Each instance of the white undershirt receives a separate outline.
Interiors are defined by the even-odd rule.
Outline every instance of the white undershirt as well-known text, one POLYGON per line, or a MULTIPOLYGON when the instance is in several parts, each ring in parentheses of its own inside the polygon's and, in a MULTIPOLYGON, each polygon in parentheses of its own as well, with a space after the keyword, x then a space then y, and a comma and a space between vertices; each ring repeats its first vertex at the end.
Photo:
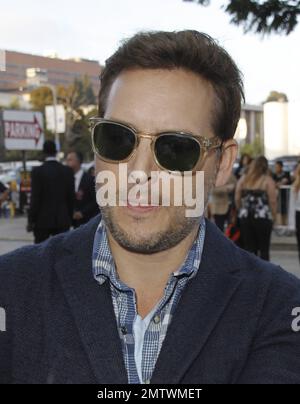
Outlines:
POLYGON ((78 192, 79 186, 84 172, 83 169, 79 169, 81 170, 78 170, 74 176, 75 178, 75 192, 78 192))
POLYGON ((133 329, 135 346, 134 353, 136 366, 138 375, 141 383, 143 384, 144 382, 142 376, 142 357, 145 333, 146 333, 147 329, 156 309, 156 307, 154 307, 152 311, 143 319, 142 318, 138 313, 133 324, 133 329))

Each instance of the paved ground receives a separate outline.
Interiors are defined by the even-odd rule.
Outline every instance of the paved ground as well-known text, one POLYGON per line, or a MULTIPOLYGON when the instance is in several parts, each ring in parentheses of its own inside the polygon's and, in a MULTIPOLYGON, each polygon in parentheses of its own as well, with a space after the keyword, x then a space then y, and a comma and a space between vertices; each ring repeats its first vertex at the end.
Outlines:
POLYGON ((282 250, 284 251, 276 250, 272 250, 271 253, 271 261, 279 265, 280 265, 286 270, 292 273, 300 278, 300 267, 298 257, 298 252, 296 251, 290 251, 282 250))
MULTIPOLYGON (((33 243, 33 238, 32 233, 27 233, 25 228, 26 226, 26 219, 22 216, 21 218, 7 219, 0 218, 0 255, 18 248, 25 245, 29 245, 33 243)), ((292 235, 288 237, 284 236, 280 236, 273 234, 272 238, 271 261, 281 266, 288 271, 294 274, 300 278, 300 267, 298 258, 298 254, 295 236, 292 235)))
POLYGON ((12 219, 0 218, 0 238, 1 248, 3 241, 21 242, 19 243, 30 243, 33 241, 33 237, 32 233, 28 233, 26 230, 26 217, 17 217, 12 219))

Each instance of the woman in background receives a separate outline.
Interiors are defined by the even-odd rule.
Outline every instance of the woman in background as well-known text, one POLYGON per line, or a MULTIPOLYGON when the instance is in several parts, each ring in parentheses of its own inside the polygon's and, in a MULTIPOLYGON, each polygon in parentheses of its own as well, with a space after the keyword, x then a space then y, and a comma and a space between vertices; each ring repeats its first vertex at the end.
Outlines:
POLYGON ((218 187, 214 188, 211 194, 210 204, 210 208, 211 214, 215 223, 223 233, 225 229, 225 223, 229 221, 230 217, 230 210, 232 207, 234 192, 237 181, 234 175, 232 173, 230 177, 225 185, 218 187))
POLYGON ((296 235, 298 247, 299 261, 300 263, 300 164, 299 162, 294 173, 294 182, 293 182, 290 196, 289 215, 289 227, 295 229, 296 231, 296 235))
POLYGON ((238 209, 238 217, 240 218, 241 234, 245 249, 261 257, 262 259, 269 260, 269 255, 271 235, 274 220, 276 216, 277 200, 277 194, 275 182, 268 173, 268 161, 264 156, 260 156, 252 162, 247 173, 238 182, 235 195, 236 208, 238 209))
POLYGON ((252 159, 250 155, 246 153, 243 153, 240 158, 239 165, 234 173, 238 181, 247 171, 251 163, 252 159))

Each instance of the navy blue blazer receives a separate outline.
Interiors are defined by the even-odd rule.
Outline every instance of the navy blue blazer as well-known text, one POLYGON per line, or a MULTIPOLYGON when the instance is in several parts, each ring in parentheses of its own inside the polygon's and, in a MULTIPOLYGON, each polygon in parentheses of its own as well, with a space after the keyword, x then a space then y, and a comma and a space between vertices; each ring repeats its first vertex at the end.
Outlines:
MULTIPOLYGON (((190 383, 204 384, 271 383, 300 383, 300 333, 292 330, 292 322, 298 321, 292 314, 293 309, 300 306, 300 281, 277 266, 263 261, 238 248, 219 231, 214 224, 208 222, 202 259, 198 273, 185 290, 177 308, 160 353, 152 378, 151 383, 185 384, 190 383)), ((94 280, 92 272, 92 258, 93 239, 99 220, 99 215, 88 223, 73 231, 56 236, 39 245, 25 247, 0 257, 0 306, 6 311, 6 332, 0 332, 0 383, 90 383, 94 384, 128 383, 108 282, 101 286, 94 280)))

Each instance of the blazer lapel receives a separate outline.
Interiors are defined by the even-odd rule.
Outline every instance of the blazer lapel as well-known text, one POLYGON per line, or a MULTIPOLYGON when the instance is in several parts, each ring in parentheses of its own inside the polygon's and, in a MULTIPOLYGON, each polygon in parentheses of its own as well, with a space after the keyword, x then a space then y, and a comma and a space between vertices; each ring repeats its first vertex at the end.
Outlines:
POLYGON ((56 264, 56 269, 65 294, 75 319, 82 342, 85 349, 98 383, 104 384, 121 383, 127 383, 127 374, 124 366, 120 339, 118 333, 111 297, 109 283, 107 282, 101 286, 93 279, 92 264, 92 252, 94 235, 100 219, 99 214, 95 219, 71 233, 67 238, 63 246, 65 251, 58 260, 56 264))
MULTIPOLYGON (((234 259, 233 246, 213 225, 207 221, 206 233, 202 258, 197 276, 190 281, 179 303, 161 350, 152 378, 150 383, 179 383, 181 379, 195 359, 201 352, 206 342, 238 287, 241 280, 237 273, 238 267, 238 261, 234 259)), ((101 286, 94 280, 92 270, 92 252, 94 235, 100 219, 99 215, 86 225, 81 227, 70 234, 65 241, 62 247, 65 251, 56 262, 56 270, 74 317, 80 336, 98 383, 105 384, 123 384, 128 382, 111 298, 110 289, 108 282, 101 286)))
POLYGON ((84 177, 86 177, 86 173, 84 172, 79 183, 78 190, 78 191, 82 188, 84 187, 85 182, 86 178, 84 177))
POLYGON ((164 342, 150 383, 168 383, 175 384, 179 382, 197 356, 199 355, 211 333, 218 322, 223 312, 240 284, 241 280, 236 274, 237 264, 232 258, 233 254, 233 247, 230 241, 226 240, 222 234, 217 230, 215 226, 207 221, 206 226, 206 233, 201 263, 196 277, 190 281, 180 300, 164 342))

